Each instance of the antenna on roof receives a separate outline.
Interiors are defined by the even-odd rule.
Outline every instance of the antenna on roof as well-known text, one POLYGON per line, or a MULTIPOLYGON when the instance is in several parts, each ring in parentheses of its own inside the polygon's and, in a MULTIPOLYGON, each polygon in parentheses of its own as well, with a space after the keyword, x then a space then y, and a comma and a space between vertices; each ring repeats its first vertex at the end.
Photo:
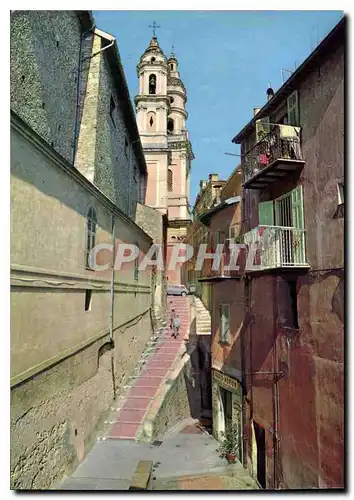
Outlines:
POLYGON ((290 75, 294 72, 291 70, 285 69, 281 69, 281 73, 282 83, 283 85, 285 81, 286 80, 284 76, 284 72, 286 72, 290 74, 290 75))

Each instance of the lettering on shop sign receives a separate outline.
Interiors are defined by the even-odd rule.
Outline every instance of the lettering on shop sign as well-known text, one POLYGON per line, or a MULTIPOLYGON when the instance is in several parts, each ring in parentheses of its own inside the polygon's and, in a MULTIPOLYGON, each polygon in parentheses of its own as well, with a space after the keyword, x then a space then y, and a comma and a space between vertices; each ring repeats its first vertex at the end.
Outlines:
POLYGON ((226 388, 230 388, 232 390, 237 391, 241 391, 241 383, 236 380, 222 373, 215 371, 214 372, 214 380, 218 383, 226 388))

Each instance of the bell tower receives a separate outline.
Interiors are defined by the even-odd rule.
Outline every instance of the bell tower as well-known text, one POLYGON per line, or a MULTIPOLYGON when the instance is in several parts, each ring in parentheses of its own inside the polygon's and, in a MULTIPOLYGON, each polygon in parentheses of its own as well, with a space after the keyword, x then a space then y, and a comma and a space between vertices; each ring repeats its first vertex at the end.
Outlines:
POLYGON ((167 215, 167 180, 168 158, 167 125, 167 117, 170 110, 169 99, 167 95, 167 78, 168 74, 167 59, 159 46, 156 36, 153 36, 148 47, 143 54, 137 67, 137 72, 139 80, 139 93, 135 98, 138 127, 148 169, 148 180, 145 203, 159 210, 167 215))
MULTIPOLYGON (((191 222, 190 197, 190 178, 191 162, 194 158, 186 123, 188 116, 186 109, 187 93, 183 83, 180 78, 178 61, 173 51, 168 59, 161 49, 156 36, 154 22, 154 33, 149 45, 141 57, 136 69, 139 81, 139 93, 135 98, 138 126, 148 170, 147 186, 145 204, 154 208, 166 214, 168 222, 167 241, 167 261, 174 244, 183 241, 191 222)), ((169 271, 168 282, 181 283, 180 271, 169 271)))

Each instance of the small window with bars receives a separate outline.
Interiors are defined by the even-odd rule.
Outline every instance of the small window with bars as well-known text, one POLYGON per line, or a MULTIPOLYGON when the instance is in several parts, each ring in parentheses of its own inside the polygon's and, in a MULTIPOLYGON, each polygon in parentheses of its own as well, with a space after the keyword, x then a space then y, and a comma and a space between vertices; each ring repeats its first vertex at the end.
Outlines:
POLYGON ((219 338, 220 343, 229 343, 230 341, 230 305, 228 304, 221 304, 220 307, 220 340, 219 338))
POLYGON ((96 237, 97 223, 97 217, 96 210, 92 207, 90 207, 87 215, 86 222, 86 247, 85 264, 86 268, 92 269, 93 267, 90 257, 90 252, 95 246, 96 237))

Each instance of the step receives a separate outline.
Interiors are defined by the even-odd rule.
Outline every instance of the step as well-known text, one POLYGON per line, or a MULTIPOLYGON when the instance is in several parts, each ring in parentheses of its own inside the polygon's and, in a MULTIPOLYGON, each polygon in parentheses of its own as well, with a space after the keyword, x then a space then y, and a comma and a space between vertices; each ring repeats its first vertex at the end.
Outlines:
POLYGON ((150 400, 154 398, 156 394, 156 387, 144 387, 138 386, 140 387, 132 387, 129 392, 128 398, 134 398, 132 397, 142 398, 146 398, 150 400))
POLYGON ((122 409, 122 411, 127 409, 132 410, 144 410, 146 411, 152 400, 152 398, 140 397, 128 397, 122 409))
POLYGON ((129 490, 147 490, 149 483, 152 471, 153 463, 152 461, 139 461, 138 465, 132 478, 131 483, 129 490))
POLYGON ((117 422, 123 423, 134 423, 141 422, 146 413, 146 409, 135 409, 123 408, 119 413, 118 415, 117 422))
POLYGON ((137 382, 134 387, 135 388, 155 388, 155 390, 160 386, 162 382, 164 377, 158 377, 154 378, 148 377, 141 377, 137 382))
POLYGON ((111 438, 130 439, 134 439, 137 431, 140 427, 140 423, 123 423, 117 422, 117 423, 113 425, 110 431, 109 436, 111 438))

